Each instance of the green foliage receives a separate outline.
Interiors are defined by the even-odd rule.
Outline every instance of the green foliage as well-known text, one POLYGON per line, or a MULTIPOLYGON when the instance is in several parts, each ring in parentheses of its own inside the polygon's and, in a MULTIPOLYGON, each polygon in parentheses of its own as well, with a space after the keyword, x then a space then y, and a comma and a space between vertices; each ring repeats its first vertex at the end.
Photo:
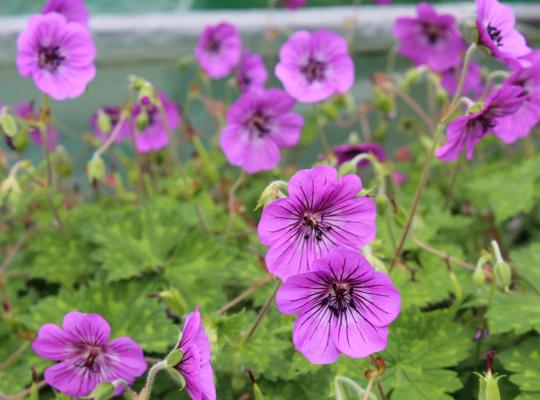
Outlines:
POLYGON ((540 396, 540 382, 538 378, 540 375, 540 338, 536 337, 532 337, 527 339, 522 343, 502 353, 498 356, 504 365, 505 369, 512 372, 509 380, 519 386, 521 393, 515 400, 527 400, 538 399, 540 396))

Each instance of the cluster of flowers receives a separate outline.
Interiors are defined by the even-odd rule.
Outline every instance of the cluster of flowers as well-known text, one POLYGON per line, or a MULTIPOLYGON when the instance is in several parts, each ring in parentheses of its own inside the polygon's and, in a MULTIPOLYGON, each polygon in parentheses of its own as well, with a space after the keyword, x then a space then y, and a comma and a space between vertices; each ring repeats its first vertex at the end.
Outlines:
POLYGON ((479 65, 473 62, 468 69, 468 58, 464 63, 464 57, 470 57, 471 49, 465 54, 466 44, 457 26, 455 19, 450 15, 437 13, 429 3, 420 3, 417 7, 417 17, 405 17, 397 19, 394 28, 394 35, 399 41, 399 53, 411 59, 417 65, 423 65, 435 72, 441 74, 441 84, 451 93, 455 93, 459 85, 457 75, 462 74, 463 93, 470 93, 478 99, 477 104, 467 101, 470 105, 466 114, 452 121, 447 128, 447 143, 435 153, 442 161, 452 161, 458 158, 465 148, 467 158, 472 159, 476 144, 487 134, 493 134, 506 143, 511 143, 518 139, 527 135, 540 120, 540 52, 531 50, 527 45, 525 38, 515 29, 515 18, 510 7, 501 4, 496 0, 476 0, 477 13, 476 24, 476 42, 472 45, 482 47, 491 55, 506 65, 510 71, 508 77, 501 85, 492 87, 486 82, 487 87, 483 88, 484 83, 479 65))

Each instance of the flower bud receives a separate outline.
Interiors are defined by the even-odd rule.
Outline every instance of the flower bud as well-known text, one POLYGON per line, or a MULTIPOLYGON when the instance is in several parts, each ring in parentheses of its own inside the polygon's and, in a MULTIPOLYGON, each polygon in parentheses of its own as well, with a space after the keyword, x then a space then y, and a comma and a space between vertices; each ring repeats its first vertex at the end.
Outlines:
POLYGON ((264 398, 262 392, 259 387, 257 383, 254 383, 253 386, 254 400, 264 400, 264 398))
POLYGON ((87 163, 87 172, 88 178, 90 182, 99 182, 104 180, 106 175, 106 169, 104 161, 99 157, 94 157, 87 163))
POLYGON ((443 88, 439 87, 436 91, 436 99, 439 105, 441 105, 445 104, 448 100, 448 94, 443 88))
POLYGON ((259 198, 255 210, 264 207, 276 200, 287 197, 285 193, 287 191, 288 185, 287 181, 282 181, 278 180, 272 182, 264 189, 259 198))
POLYGON ((478 400, 501 400, 500 392, 498 386, 498 380, 504 376, 493 375, 491 371, 489 371, 484 374, 475 373, 479 378, 479 389, 478 400))
POLYGON ((449 270, 449 277, 452 290, 457 300, 460 300, 463 296, 463 292, 460 284, 453 270, 449 270))
POLYGON ((377 108, 385 115, 391 114, 395 107, 395 103, 393 98, 388 92, 376 87, 374 90, 374 103, 377 108))
POLYGON ((108 134, 111 132, 112 126, 110 115, 100 109, 97 114, 97 122, 98 126, 100 129, 104 134, 108 134))
POLYGON ((4 133, 11 138, 13 138, 17 135, 18 129, 17 124, 14 118, 9 114, 4 111, 0 114, 0 125, 4 133))
POLYGON ((169 353, 166 358, 166 362, 168 367, 174 367, 177 365, 182 361, 184 354, 182 350, 178 348, 176 348, 169 353))
POLYGON ((163 291, 158 294, 160 298, 164 300, 170 310, 177 315, 183 315, 186 311, 188 307, 186 302, 179 291, 175 288, 170 288, 170 289, 163 291))
POLYGON ((87 396, 91 399, 98 400, 108 400, 114 397, 115 393, 115 387, 112 383, 108 382, 104 382, 100 384, 89 394, 91 395, 87 396))
POLYGON ((479 288, 483 287, 483 286, 485 282, 485 274, 483 270, 482 266, 477 266, 473 274, 473 281, 475 285, 479 288))
POLYGON ((137 115, 136 120, 136 125, 138 130, 140 131, 145 130, 149 123, 149 118, 147 113, 145 110, 141 110, 141 112, 137 115))
POLYGON ((407 91, 413 86, 418 85, 421 81, 423 76, 426 71, 426 68, 422 66, 414 68, 410 68, 406 73, 404 80, 402 84, 402 88, 407 91))
POLYGON ((501 287, 506 291, 508 291, 510 286, 511 280, 512 275, 510 266, 506 262, 496 262, 494 269, 494 273, 497 284, 501 287))

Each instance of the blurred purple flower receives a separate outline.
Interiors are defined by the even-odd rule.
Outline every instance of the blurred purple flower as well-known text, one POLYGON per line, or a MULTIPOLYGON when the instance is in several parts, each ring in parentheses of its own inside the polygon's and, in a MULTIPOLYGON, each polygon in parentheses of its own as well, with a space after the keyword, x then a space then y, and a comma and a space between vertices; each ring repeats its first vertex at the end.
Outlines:
MULTIPOLYGON (((337 146, 333 148, 333 152, 337 160, 337 165, 339 166, 344 163, 353 159, 359 154, 370 153, 376 157, 378 161, 383 162, 385 161, 387 157, 385 152, 383 148, 379 145, 375 143, 359 143, 357 144, 346 144, 337 146)), ((358 168, 365 168, 370 164, 369 160, 360 160, 357 165, 358 168)))
POLYGON ((162 105, 165 116, 162 116, 159 107, 154 104, 141 101, 134 107, 133 114, 134 120, 145 112, 147 119, 146 127, 136 134, 135 141, 136 150, 140 153, 146 153, 160 150, 166 147, 169 141, 169 134, 180 125, 181 119, 179 110, 176 104, 168 99, 164 92, 159 92, 158 95, 162 105))
POLYGON ((307 0, 281 0, 281 1, 286 9, 294 10, 305 6, 307 2, 307 0))
POLYGON ((237 83, 242 93, 255 89, 263 89, 268 76, 268 73, 263 58, 260 54, 256 54, 250 53, 248 49, 244 49, 237 71, 237 83))
MULTIPOLYGON (((144 373, 147 367, 141 347, 129 337, 120 337, 109 342, 111 330, 107 321, 97 314, 86 314, 78 312, 70 312, 63 318, 63 328, 51 323, 41 326, 37 337, 32 344, 33 352, 46 359, 59 362, 46 369, 44 375, 48 384, 55 389, 65 394, 76 397, 88 396, 100 383, 118 380, 124 380, 131 384, 136 378, 144 373)), ((121 394, 121 386, 116 393, 121 394)))
POLYGON ((478 32, 478 44, 487 47, 493 56, 503 61, 515 60, 525 56, 532 51, 527 45, 526 41, 522 34, 515 29, 515 17, 510 7, 502 4, 495 0, 476 0, 477 16, 476 25, 478 32))
POLYGON ((75 22, 80 23, 84 25, 88 24, 89 17, 89 13, 87 8, 83 0, 48 0, 43 9, 43 14, 45 14, 53 12, 58 13, 64 16, 68 22, 75 22))
POLYGON ((401 17, 396 20, 393 30, 394 37, 399 40, 399 53, 410 59, 417 65, 426 65, 434 71, 442 71, 460 65, 465 44, 460 32, 457 27, 454 17, 448 14, 437 14, 432 5, 422 2, 417 5, 417 17, 401 17))
POLYGON ((408 177, 407 174, 404 173, 400 171, 393 171, 391 175, 393 182, 398 186, 403 184, 407 181, 408 177))
MULTIPOLYGON (((39 118, 34 109, 34 102, 32 101, 19 103, 14 107, 15 115, 25 120, 35 122, 39 120, 39 118)), ((54 151, 59 143, 60 139, 60 131, 50 124, 46 126, 47 145, 48 151, 54 151)), ((39 146, 43 146, 43 140, 40 128, 32 127, 29 131, 30 138, 39 146)))
MULTIPOLYGON (((481 67, 477 62, 471 62, 469 65, 468 72, 464 83, 462 95, 468 95, 475 99, 479 98, 482 94, 484 81, 482 74, 481 67)), ((459 68, 451 68, 441 73, 441 85, 452 97, 456 92, 461 71, 461 67, 459 68)))
POLYGON ((57 100, 61 100, 78 97, 83 93, 87 85, 95 77, 95 69, 94 62, 96 51, 90 32, 84 25, 68 21, 61 15, 54 12, 42 15, 35 15, 29 19, 27 29, 20 33, 17 42, 18 51, 17 58, 17 64, 20 75, 27 77, 32 77, 39 90, 57 100))
POLYGON ((218 79, 227 76, 239 63, 242 51, 242 45, 240 37, 236 27, 230 24, 223 22, 216 25, 207 26, 200 36, 195 52, 195 56, 199 65, 211 78, 218 79))
POLYGON ((277 293, 276 301, 278 309, 285 314, 298 314, 293 331, 293 341, 296 348, 310 361, 315 364, 328 364, 336 361, 341 353, 353 358, 364 358, 387 347, 388 325, 395 320, 400 311, 400 294, 387 275, 381 272, 376 272, 366 259, 356 251, 339 248, 333 250, 323 258, 313 262, 311 271, 298 274, 287 279, 277 293))
MULTIPOLYGON (((100 111, 107 115, 110 120, 111 124, 111 131, 115 128, 116 124, 119 122, 122 110, 120 106, 105 105, 93 114, 90 119, 90 124, 96 136, 102 140, 106 140, 111 133, 111 132, 103 132, 98 123, 98 115, 100 111)), ((115 142, 120 142, 127 139, 131 137, 133 133, 133 120, 128 119, 123 122, 118 135, 116 138, 115 142)))
POLYGON ((276 66, 275 73, 284 86, 286 91, 296 100, 308 103, 322 101, 337 93, 345 93, 352 87, 354 80, 354 63, 348 52, 348 46, 346 40, 336 33, 326 30, 319 30, 312 33, 305 31, 297 31, 280 47, 279 62, 276 66))
POLYGON ((472 159, 475 147, 482 138, 488 133, 492 132, 497 125, 500 118, 513 114, 523 105, 525 99, 523 95, 520 87, 505 85, 498 90, 490 95, 483 104, 481 110, 458 118, 448 125, 447 130, 447 143, 436 152, 436 156, 443 161, 449 162, 458 158, 465 147, 467 159, 472 159))
POLYGON ((227 115, 225 128, 221 132, 220 140, 221 148, 231 164, 242 168, 249 173, 253 173, 274 168, 278 165, 280 158, 280 148, 290 148, 299 142, 304 121, 302 116, 293 112, 294 102, 286 93, 278 89, 252 91, 244 94, 230 107, 227 115))
POLYGON ((216 391, 213 378, 213 370, 211 362, 211 345, 204 331, 198 305, 195 310, 187 316, 180 340, 176 347, 183 352, 183 357, 180 363, 174 367, 181 373, 185 381, 188 394, 194 400, 216 400, 216 391))
POLYGON ((531 65, 527 67, 518 66, 517 68, 505 82, 506 85, 511 85, 521 88, 524 99, 524 103, 519 110, 513 114, 498 119, 494 132, 500 139, 507 143, 511 143, 520 138, 528 135, 533 128, 540 122, 540 50, 536 50, 525 58, 531 65))
POLYGON ((338 178, 336 169, 328 166, 318 166, 311 169, 300 170, 290 179, 288 187, 288 197, 272 202, 264 209, 258 227, 258 233, 261 243, 269 247, 266 257, 268 271, 284 280, 296 274, 310 271, 314 260, 323 258, 331 250, 337 247, 343 247, 356 250, 374 240, 376 231, 375 219, 376 213, 374 201, 367 197, 357 197, 362 188, 362 182, 358 176, 350 174, 338 178))

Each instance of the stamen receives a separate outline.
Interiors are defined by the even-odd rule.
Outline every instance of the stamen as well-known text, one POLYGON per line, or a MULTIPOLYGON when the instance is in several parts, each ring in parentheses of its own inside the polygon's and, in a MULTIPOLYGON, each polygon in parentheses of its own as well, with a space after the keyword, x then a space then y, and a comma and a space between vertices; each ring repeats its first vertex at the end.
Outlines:
POLYGON ((65 59, 60 53, 60 49, 59 46, 54 46, 50 47, 40 47, 38 51, 38 63, 41 68, 52 72, 56 71, 61 64, 65 59))

